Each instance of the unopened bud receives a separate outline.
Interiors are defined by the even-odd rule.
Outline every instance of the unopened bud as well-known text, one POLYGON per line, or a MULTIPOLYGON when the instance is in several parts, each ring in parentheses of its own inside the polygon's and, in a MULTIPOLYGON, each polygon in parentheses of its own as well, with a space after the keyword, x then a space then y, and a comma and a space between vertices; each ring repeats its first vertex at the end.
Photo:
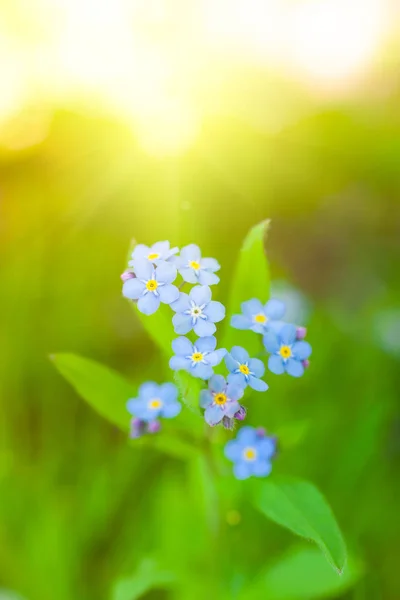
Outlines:
POLYGON ((234 419, 226 416, 224 416, 222 420, 223 427, 228 430, 232 431, 234 428, 234 419))
POLYGON ((296 334, 297 341, 298 340, 303 340, 306 336, 307 332, 307 328, 305 327, 297 327, 296 334))
POLYGON ((310 361, 307 359, 303 360, 302 363, 304 368, 308 368, 310 365, 310 361))
POLYGON ((147 426, 147 432, 151 434, 157 433, 161 428, 161 424, 158 420, 154 420, 154 421, 149 422, 147 426))
POLYGON ((240 421, 241 421, 245 420, 247 413, 247 412, 246 408, 242 405, 240 405, 240 409, 235 413, 234 418, 240 421))
POLYGON ((265 437, 266 435, 266 433, 265 428, 261 427, 258 427, 256 430, 256 435, 259 437, 265 437))
POLYGON ((134 417, 131 421, 130 439, 135 439, 139 438, 143 435, 144 429, 144 422, 138 418, 134 417))
POLYGON ((136 277, 134 273, 132 271, 128 270, 127 270, 123 272, 120 277, 123 282, 129 281, 128 280, 136 277))

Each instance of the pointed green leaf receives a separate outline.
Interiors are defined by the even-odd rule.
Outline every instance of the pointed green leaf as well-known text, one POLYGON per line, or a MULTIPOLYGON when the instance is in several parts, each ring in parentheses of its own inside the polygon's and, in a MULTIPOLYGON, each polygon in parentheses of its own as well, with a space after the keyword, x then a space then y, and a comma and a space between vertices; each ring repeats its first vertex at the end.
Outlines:
POLYGON ((172 572, 160 570, 156 563, 151 559, 145 559, 141 564, 134 576, 119 581, 116 585, 112 596, 113 600, 137 600, 153 589, 164 589, 169 587, 176 582, 176 578, 172 572))
POLYGON ((184 371, 179 371, 174 373, 175 382, 179 389, 182 402, 183 402, 192 413, 201 416, 199 404, 200 391, 204 388, 204 386, 201 380, 184 371))
POLYGON ((360 563, 350 558, 345 572, 341 577, 333 571, 318 549, 310 547, 297 547, 281 558, 257 577, 253 584, 247 587, 240 600, 257 600, 267 598, 271 600, 312 600, 326 597, 331 598, 338 596, 353 586, 362 574, 362 567, 360 563))
POLYGON ((315 542, 320 548, 333 567, 341 574, 345 566, 347 556, 345 543, 332 511, 324 497, 314 485, 306 481, 287 478, 276 478, 276 479, 263 482, 257 487, 254 499, 256 507, 267 517, 300 536, 315 542))
POLYGON ((239 344, 247 349, 251 356, 257 355, 262 348, 261 343, 261 336, 251 331, 241 331, 234 329, 230 326, 231 317, 235 314, 241 314, 241 303, 256 297, 264 304, 269 298, 270 292, 270 275, 265 250, 266 237, 269 225, 269 219, 253 227, 249 232, 243 243, 232 279, 232 286, 230 292, 221 346, 230 350, 232 346, 239 344))
POLYGON ((52 355, 52 360, 56 368, 60 373, 88 403, 102 416, 126 432, 129 428, 130 416, 127 411, 126 406, 127 400, 136 394, 137 388, 115 371, 97 362, 77 355, 65 353, 52 355))

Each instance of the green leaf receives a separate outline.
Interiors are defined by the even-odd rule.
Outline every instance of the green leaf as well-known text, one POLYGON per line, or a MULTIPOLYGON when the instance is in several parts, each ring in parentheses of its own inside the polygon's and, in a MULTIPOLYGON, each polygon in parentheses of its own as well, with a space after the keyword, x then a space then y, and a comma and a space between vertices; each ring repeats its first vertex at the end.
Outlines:
POLYGON ((247 349, 251 356, 257 355, 262 348, 260 336, 251 331, 239 331, 232 328, 230 322, 232 315, 241 313, 241 303, 254 298, 258 298, 264 303, 269 299, 270 291, 270 273, 265 251, 266 237, 269 225, 269 219, 253 227, 249 232, 242 245, 232 280, 232 285, 229 297, 223 336, 220 345, 230 350, 232 346, 239 343, 247 349))
POLYGON ((135 395, 137 390, 135 386, 123 378, 120 374, 105 366, 92 360, 77 355, 65 353, 52 355, 52 360, 57 370, 92 407, 102 416, 126 432, 129 427, 130 416, 127 412, 126 405, 127 400, 135 395))
POLYGON ((141 564, 136 573, 133 577, 120 580, 116 585, 113 592, 112 600, 137 600, 152 589, 158 588, 162 589, 167 588, 174 584, 176 580, 174 574, 169 571, 163 571, 158 568, 156 563, 150 559, 145 559, 141 564))
POLYGON ((176 371, 174 375, 175 382, 179 389, 182 401, 192 413, 201 416, 199 404, 200 391, 204 388, 202 381, 194 377, 187 372, 183 371, 176 371))
POLYGON ((326 597, 331 598, 341 594, 353 586, 362 574, 362 568, 360 563, 350 557, 345 573, 341 577, 332 570, 320 552, 314 548, 299 547, 291 550, 288 554, 281 558, 260 575, 252 585, 248 586, 242 596, 243 600, 285 600, 312 600, 326 597))
POLYGON ((284 478, 276 478, 275 480, 265 481, 256 487, 255 502, 256 507, 267 517, 290 530, 300 536, 313 541, 317 544, 333 567, 341 574, 345 566, 347 557, 345 543, 335 518, 325 498, 313 484, 303 480, 284 478))

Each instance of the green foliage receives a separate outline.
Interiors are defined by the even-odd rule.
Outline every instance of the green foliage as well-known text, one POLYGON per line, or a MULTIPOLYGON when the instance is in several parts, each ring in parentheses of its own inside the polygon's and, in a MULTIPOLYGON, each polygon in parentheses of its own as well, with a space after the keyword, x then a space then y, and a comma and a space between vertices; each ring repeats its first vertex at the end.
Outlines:
POLYGON ((55 366, 60 373, 74 388, 80 396, 102 416, 125 431, 128 431, 129 423, 129 416, 126 409, 126 401, 135 395, 137 389, 135 385, 127 381, 120 375, 111 369, 92 360, 68 353, 51 355, 51 358, 55 366))
POLYGON ((270 291, 270 277, 269 268, 265 252, 266 239, 269 226, 269 219, 251 228, 244 240, 238 256, 236 266, 232 274, 229 278, 230 284, 230 290, 221 345, 229 350, 234 345, 244 346, 253 358, 259 353, 261 348, 260 341, 260 336, 251 331, 239 331, 230 327, 230 322, 232 315, 241 313, 241 304, 249 299, 258 298, 264 303, 269 299, 270 291))
POLYGON ((362 574, 361 564, 350 557, 345 572, 341 577, 331 569, 322 555, 317 549, 310 547, 299 547, 293 549, 287 554, 267 567, 256 579, 251 585, 247 586, 240 600, 303 600, 312 600, 320 598, 334 598, 353 586, 362 574))
POLYGON ((136 600, 140 598, 148 592, 154 589, 163 589, 171 587, 176 581, 174 574, 169 571, 160 569, 155 561, 151 559, 145 559, 140 565, 136 572, 132 577, 120 580, 116 585, 112 596, 112 600, 136 600))
POLYGON ((338 573, 342 574, 346 564, 347 554, 344 540, 330 507, 323 496, 314 485, 307 481, 282 477, 268 480, 257 486, 254 499, 256 507, 269 518, 300 536, 315 542, 338 573))

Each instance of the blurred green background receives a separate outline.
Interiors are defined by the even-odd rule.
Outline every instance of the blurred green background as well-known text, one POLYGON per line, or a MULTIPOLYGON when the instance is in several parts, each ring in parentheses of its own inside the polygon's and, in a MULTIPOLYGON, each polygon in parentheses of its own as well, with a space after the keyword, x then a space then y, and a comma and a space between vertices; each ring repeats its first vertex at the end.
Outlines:
MULTIPOLYGON (((227 299, 233 265, 247 230, 262 219, 273 219, 266 249, 278 292, 302 294, 301 311, 313 349, 311 368, 300 381, 268 374, 268 398, 252 400, 248 422, 285 435, 274 471, 312 479, 327 496, 358 565, 358 581, 334 595, 347 600, 395 600, 400 598, 398 517, 400 432, 398 408, 400 339, 399 279, 400 189, 399 9, 390 2, 247 2, 142 2, 19 0, 0 5, 0 218, 1 314, 0 399, 0 588, 17 592, 24 600, 109 600, 115 581, 144 569, 160 569, 159 589, 142 596, 151 599, 233 598, 264 569, 280 561, 298 540, 251 509, 244 493, 234 503, 213 497, 207 501, 216 508, 211 520, 204 517, 203 496, 191 466, 149 448, 136 451, 122 434, 93 412, 55 371, 47 358, 51 352, 72 351, 105 363, 137 381, 160 366, 159 355, 122 295, 120 277, 131 238, 147 243, 168 238, 174 246, 194 242, 222 264, 218 299, 227 299), (171 571, 179 584, 168 582, 171 571)), ((299 569, 298 586, 314 576, 306 569, 299 569)))

